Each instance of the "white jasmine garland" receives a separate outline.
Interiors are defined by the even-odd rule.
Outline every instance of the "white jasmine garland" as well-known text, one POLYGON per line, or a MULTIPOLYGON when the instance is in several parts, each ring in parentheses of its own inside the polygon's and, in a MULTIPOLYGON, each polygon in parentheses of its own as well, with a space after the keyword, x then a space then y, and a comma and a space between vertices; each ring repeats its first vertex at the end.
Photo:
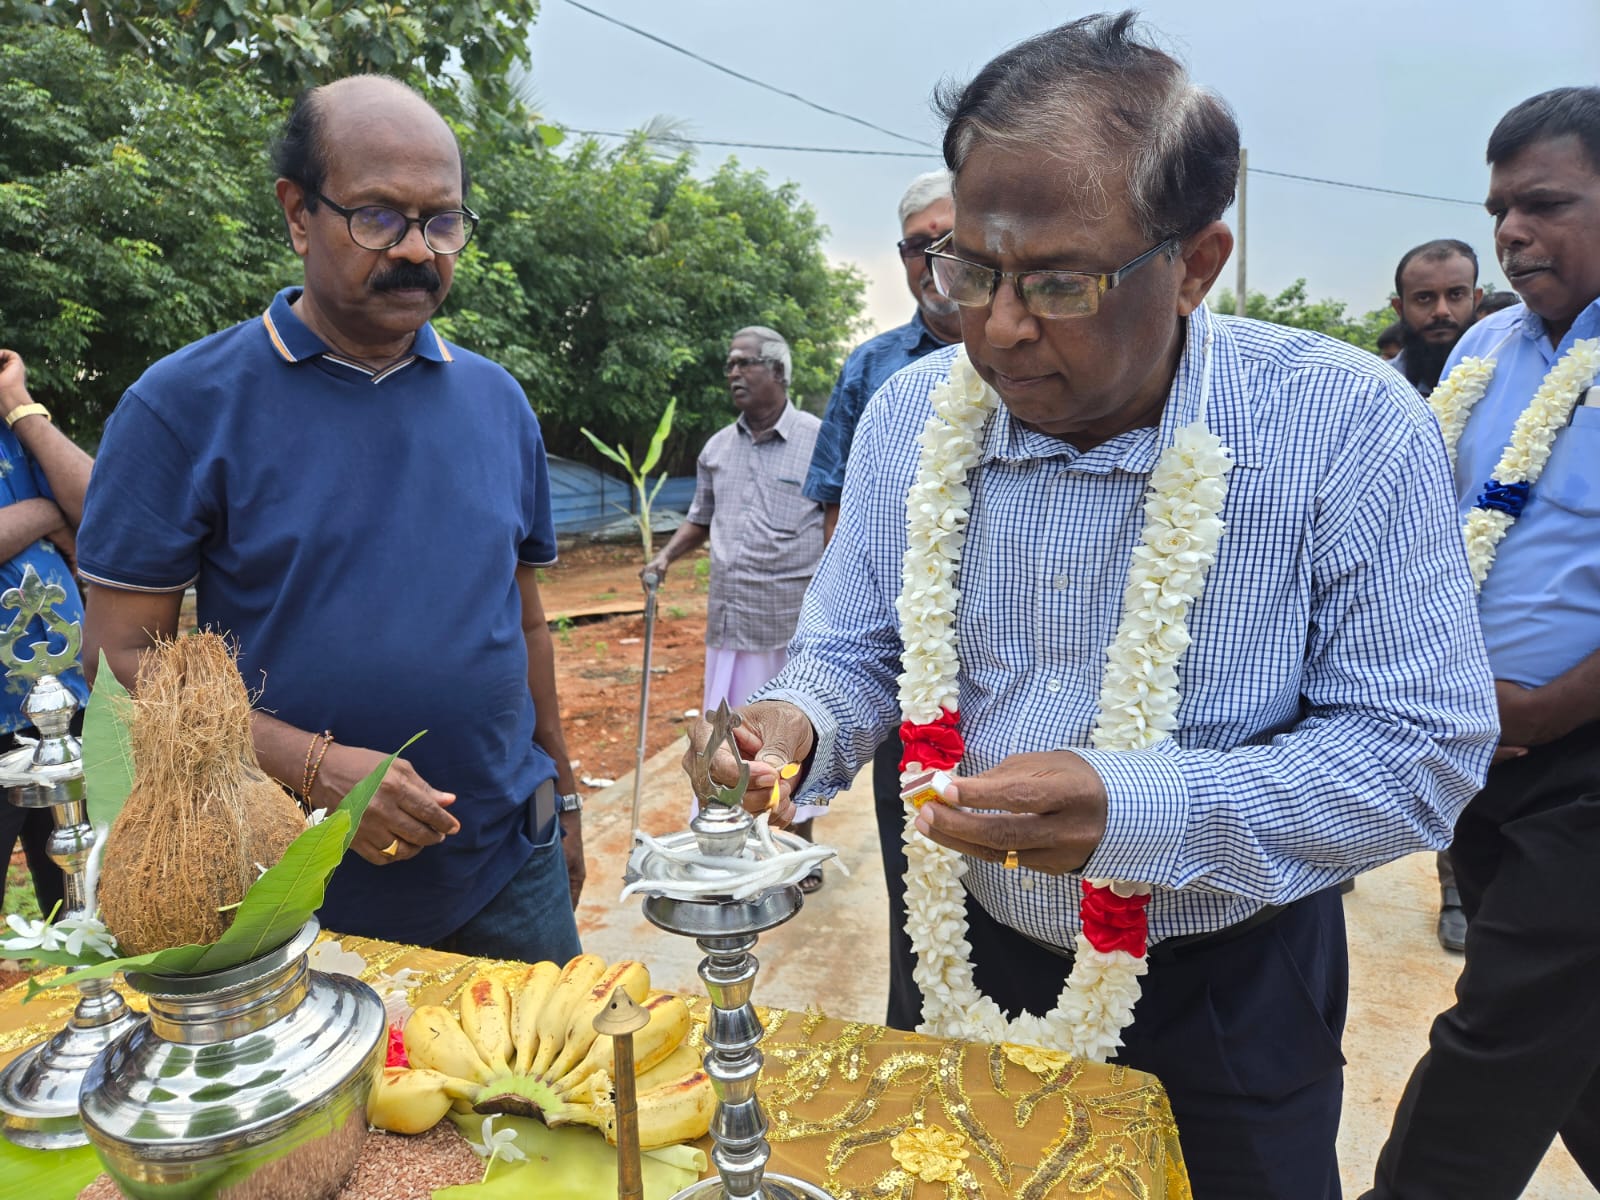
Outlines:
POLYGON ((1485 394, 1493 376, 1496 364, 1494 359, 1468 356, 1461 359, 1450 373, 1427 398, 1427 403, 1439 422, 1452 469, 1456 460, 1456 448, 1471 412, 1485 394))
MULTIPOLYGON (((1514 425, 1511 437, 1494 469, 1491 482, 1506 485, 1535 483, 1547 462, 1555 440, 1568 421, 1580 395, 1600 371, 1600 339, 1578 339, 1552 367, 1514 425)), ((1452 462, 1472 406, 1482 397, 1493 374, 1494 361, 1464 358, 1429 402, 1439 420, 1452 462), (1473 364, 1457 386, 1457 377, 1468 364, 1473 364), (1438 401, 1441 391, 1449 393, 1438 401)), ((1498 546, 1517 519, 1512 513, 1480 506, 1472 509, 1462 524, 1470 570, 1480 591, 1495 560, 1498 546)))
MULTIPOLYGON (((1177 662, 1190 643, 1186 623, 1224 529, 1220 515, 1232 456, 1199 422, 1180 430, 1153 470, 1145 507, 1145 525, 1125 590, 1123 620, 1108 653, 1093 744, 1098 748, 1130 750, 1152 746, 1175 727, 1178 702, 1177 662)), ((962 879, 968 868, 964 856, 929 840, 914 829, 915 809, 908 803, 904 838, 908 855, 906 931, 918 958, 913 975, 924 997, 922 1031, 944 1036, 1043 1046, 1102 1061, 1120 1045, 1120 1032, 1130 1023, 1147 961, 1121 950, 1100 952, 1079 933, 1073 969, 1055 1008, 1043 1017, 1027 1014, 1009 1021, 995 1002, 978 991, 973 978, 962 879)), ((971 504, 966 478, 979 457, 982 431, 999 398, 978 376, 964 352, 957 352, 948 377, 929 397, 936 414, 923 429, 918 474, 907 496, 907 536, 902 592, 897 602, 903 640, 900 704, 905 721, 924 725, 958 709, 957 568, 971 504)), ((1123 896, 1149 893, 1149 884, 1096 881, 1123 896)))

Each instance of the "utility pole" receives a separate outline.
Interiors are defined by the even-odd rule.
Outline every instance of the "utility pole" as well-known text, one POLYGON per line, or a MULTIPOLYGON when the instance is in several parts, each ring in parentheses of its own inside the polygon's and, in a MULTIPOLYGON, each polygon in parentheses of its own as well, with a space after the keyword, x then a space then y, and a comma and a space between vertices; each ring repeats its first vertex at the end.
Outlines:
POLYGON ((1246 202, 1248 170, 1247 165, 1247 150, 1241 147, 1237 191, 1237 225, 1235 246, 1236 266, 1236 315, 1245 316, 1247 308, 1246 273, 1246 202))

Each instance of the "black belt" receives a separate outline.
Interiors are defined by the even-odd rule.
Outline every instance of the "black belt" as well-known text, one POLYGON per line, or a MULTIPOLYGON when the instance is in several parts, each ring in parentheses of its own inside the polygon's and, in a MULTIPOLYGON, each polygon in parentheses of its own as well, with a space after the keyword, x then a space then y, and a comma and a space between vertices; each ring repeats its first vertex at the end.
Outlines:
MULTIPOLYGON (((1279 916, 1287 906, 1266 905, 1245 919, 1223 929, 1169 938, 1148 947, 1146 956, 1149 961, 1157 964, 1177 961, 1193 951, 1227 943, 1268 924, 1279 916)), ((1071 963, 1075 958, 1075 951, 1058 947, 1032 937, 1018 930, 1019 935, 1041 948, 1071 963)))

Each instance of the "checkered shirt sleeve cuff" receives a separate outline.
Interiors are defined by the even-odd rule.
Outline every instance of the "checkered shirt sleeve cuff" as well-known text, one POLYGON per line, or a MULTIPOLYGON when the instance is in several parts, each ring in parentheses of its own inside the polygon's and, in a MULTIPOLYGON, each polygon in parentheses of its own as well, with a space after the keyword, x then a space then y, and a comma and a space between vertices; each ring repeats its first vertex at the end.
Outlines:
POLYGON ((1170 739, 1149 750, 1121 751, 1072 748, 1101 778, 1108 797, 1106 827, 1102 840, 1086 864, 1083 872, 1090 877, 1153 881, 1172 878, 1178 870, 1184 832, 1189 820, 1190 795, 1188 785, 1177 760, 1178 748, 1170 739))

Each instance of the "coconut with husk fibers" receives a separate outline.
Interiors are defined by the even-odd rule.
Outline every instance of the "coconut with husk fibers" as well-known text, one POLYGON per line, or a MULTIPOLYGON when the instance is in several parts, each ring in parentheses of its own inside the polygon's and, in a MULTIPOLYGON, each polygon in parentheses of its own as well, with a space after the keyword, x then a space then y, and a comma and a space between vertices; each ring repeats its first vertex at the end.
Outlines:
POLYGON ((98 890, 102 919, 125 955, 142 954, 178 946, 214 943, 231 924, 235 908, 262 870, 275 865, 306 825, 296 802, 260 769, 251 738, 251 702, 226 639, 212 632, 162 641, 143 655, 128 717, 134 780, 125 804, 108 834, 98 890))

